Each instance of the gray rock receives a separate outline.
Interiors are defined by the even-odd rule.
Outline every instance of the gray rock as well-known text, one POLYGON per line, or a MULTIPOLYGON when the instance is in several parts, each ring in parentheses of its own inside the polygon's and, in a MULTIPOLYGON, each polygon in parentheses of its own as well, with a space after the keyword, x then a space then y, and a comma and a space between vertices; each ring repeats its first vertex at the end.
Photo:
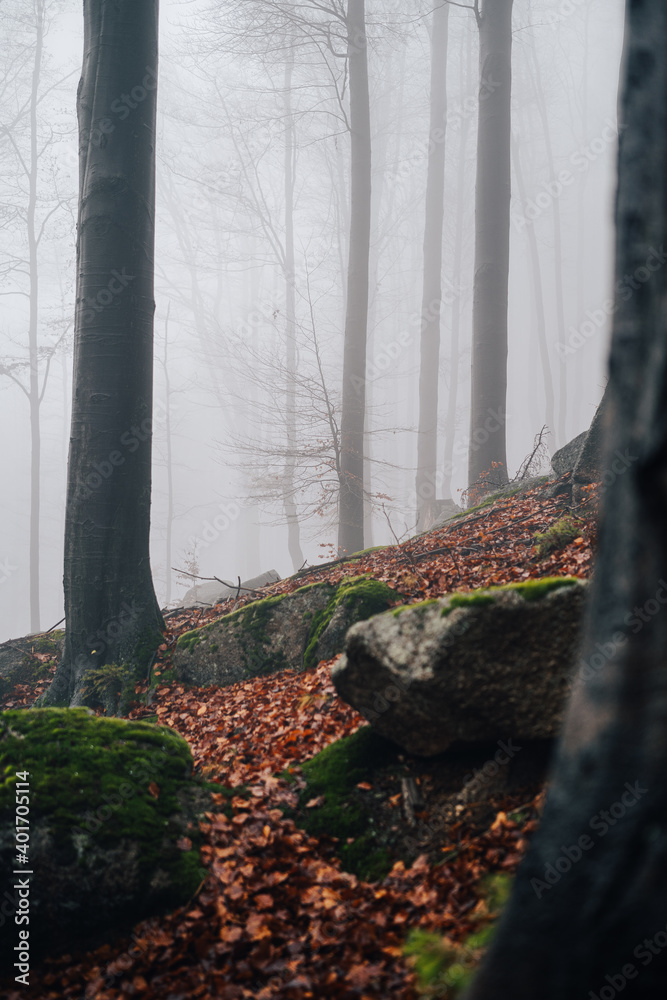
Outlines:
POLYGON ((608 401, 608 391, 606 390, 596 412, 573 472, 572 496, 575 503, 580 503, 587 498, 587 488, 601 480, 603 476, 605 434, 609 408, 608 401))
POLYGON ((428 756, 440 753, 455 741, 551 738, 559 732, 568 689, 575 669, 577 643, 588 583, 581 581, 539 586, 542 581, 532 581, 527 585, 472 592, 391 611, 352 627, 347 635, 345 654, 332 670, 332 680, 340 696, 369 720, 376 730, 412 753, 428 756))
MULTIPOLYGON (((4 774, 28 771, 30 833, 27 853, 30 873, 30 949, 33 960, 108 941, 146 916, 172 909, 190 900, 204 874, 199 861, 199 818, 212 807, 210 794, 193 776, 192 754, 185 740, 171 730, 143 722, 98 718, 85 709, 48 709, 40 711, 8 711, 0 714, 0 765, 4 774)), ((10 874, 17 866, 15 790, 7 782, 0 800, 0 873, 7 889, 16 883, 10 874)), ((16 902, 7 891, 4 912, 13 925, 16 902)), ((0 964, 9 956, 0 955, 0 964)))
POLYGON ((589 431, 584 431, 553 454, 551 461, 552 467, 555 474, 559 478, 569 472, 573 471, 579 458, 587 436, 589 431))
MULTIPOLYGON (((207 581, 196 585, 186 592, 177 607, 186 608, 200 606, 211 606, 236 595, 238 590, 238 586, 228 586, 217 581, 207 581)), ((247 581, 242 582, 242 593, 261 588, 280 581, 281 577, 275 570, 271 570, 247 581)))
POLYGON ((0 696, 5 695, 16 683, 33 684, 44 678, 48 672, 47 666, 57 662, 62 655, 64 647, 64 631, 55 629, 52 633, 31 635, 0 644, 0 696))
POLYGON ((193 685, 227 685, 255 676, 271 674, 284 669, 299 670, 316 666, 320 660, 331 658, 342 651, 347 631, 351 625, 383 611, 402 598, 382 582, 362 578, 347 578, 338 586, 325 582, 308 585, 290 594, 282 594, 255 601, 199 629, 187 633, 179 638, 172 662, 180 680, 193 685))
POLYGON ((418 525, 418 531, 423 532, 433 530, 443 526, 452 516, 461 511, 461 507, 452 498, 427 501, 423 508, 418 525))

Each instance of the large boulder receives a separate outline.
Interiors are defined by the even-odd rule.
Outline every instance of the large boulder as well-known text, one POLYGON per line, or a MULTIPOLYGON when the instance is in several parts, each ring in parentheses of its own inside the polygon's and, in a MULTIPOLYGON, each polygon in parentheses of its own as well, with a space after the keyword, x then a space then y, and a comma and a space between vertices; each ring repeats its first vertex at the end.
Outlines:
POLYGON ((179 638, 172 660, 178 678, 186 683, 200 686, 227 685, 256 676, 270 674, 283 669, 310 669, 323 659, 329 659, 342 651, 346 633, 351 625, 386 610, 402 598, 384 583, 363 577, 346 578, 338 585, 324 582, 307 585, 289 594, 280 594, 256 601, 201 628, 187 633, 179 638))
POLYGON ((198 817, 211 807, 210 793, 192 778, 193 762, 187 742, 168 728, 141 722, 96 717, 87 709, 33 709, 0 713, 0 863, 3 885, 10 891, 3 897, 2 920, 8 918, 9 934, 18 944, 18 927, 14 923, 14 913, 29 910, 30 954, 36 959, 48 944, 48 955, 93 946, 114 931, 123 931, 143 917, 184 903, 193 895, 205 874, 200 862, 198 817), (28 893, 11 891, 23 877, 12 874, 17 870, 30 872, 28 893))
MULTIPOLYGON (((601 481, 603 477, 605 431, 609 413, 609 394, 606 390, 596 412, 579 457, 573 471, 572 482, 572 495, 575 503, 580 503, 587 499, 587 493, 592 485, 601 481)), ((627 466, 625 462, 622 467, 624 472, 627 466)))
POLYGON ((412 753, 428 756, 440 753, 455 741, 543 739, 555 736, 561 725, 566 697, 575 668, 577 644, 588 583, 571 578, 555 578, 461 594, 395 609, 349 630, 343 658, 332 668, 332 680, 340 696, 369 720, 377 731, 412 753))
MULTIPOLYGON (((201 606, 212 606, 231 597, 236 596, 239 587, 225 584, 214 580, 203 582, 189 589, 183 597, 177 606, 187 608, 201 606)), ((241 594, 267 586, 280 581, 281 577, 274 569, 241 583, 241 594)))
POLYGON ((11 640, 0 644, 0 699, 8 694, 16 684, 36 685, 50 677, 50 668, 60 660, 64 647, 64 631, 55 630, 49 633, 34 635, 11 640))
POLYGON ((580 455, 589 431, 584 431, 554 453, 551 460, 551 464, 555 475, 559 478, 569 472, 573 471, 579 459, 580 455))

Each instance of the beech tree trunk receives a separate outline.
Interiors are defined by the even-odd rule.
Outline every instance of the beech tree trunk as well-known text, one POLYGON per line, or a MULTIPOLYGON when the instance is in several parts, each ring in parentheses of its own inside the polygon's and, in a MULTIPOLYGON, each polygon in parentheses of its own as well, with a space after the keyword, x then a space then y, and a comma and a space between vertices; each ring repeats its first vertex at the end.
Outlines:
POLYGON ((351 553, 363 549, 364 485, 364 436, 366 381, 366 351, 369 293, 369 266, 371 211, 371 148, 370 109, 365 12, 365 0, 348 0, 347 19, 351 148, 350 236, 346 317, 344 343, 341 430, 341 462, 338 548, 341 553, 351 553))
POLYGON ((424 531, 432 520, 437 483, 438 403, 442 294, 442 248, 444 215, 445 147, 447 108, 447 57, 449 14, 449 3, 444 3, 434 8, 431 45, 431 74, 429 148, 425 210, 423 285, 421 320, 418 441, 417 469, 415 485, 417 501, 417 526, 424 531))
POLYGON ((622 107, 616 221, 616 277, 642 272, 646 278, 632 296, 617 295, 609 368, 606 471, 598 557, 581 659, 540 828, 517 875, 514 892, 491 950, 468 995, 468 1000, 570 1000, 574 997, 610 1000, 620 994, 640 1000, 665 996, 667 984, 667 788, 664 771, 667 752, 667 446, 667 272, 656 261, 667 230, 667 8, 661 0, 628 3, 622 107))
POLYGON ((303 567, 305 560, 301 545, 299 520, 295 496, 295 470, 297 453, 296 404, 295 380, 297 363, 296 328, 296 309, 294 227, 294 169, 296 150, 294 120, 292 110, 292 80, 294 65, 294 49, 291 45, 285 67, 284 86, 285 125, 284 142, 285 237, 285 267, 286 321, 285 325, 287 382, 285 398, 287 443, 287 459, 285 464, 283 505, 288 529, 288 549, 295 573, 303 567))
POLYGON ((473 316, 471 423, 468 479, 471 486, 487 474, 489 483, 496 485, 507 481, 506 441, 507 341, 511 176, 510 140, 511 136, 511 61, 513 0, 484 0, 481 11, 477 13, 480 42, 480 77, 477 163, 473 316))
POLYGON ((128 683, 145 670, 160 640, 162 621, 153 586, 149 558, 151 475, 153 315, 158 0, 84 0, 84 63, 78 94, 80 145, 80 191, 73 400, 67 498, 64 577, 66 621, 66 652, 44 701, 48 704, 103 703, 107 711, 117 710, 119 700, 94 694, 86 675, 106 664, 125 665, 128 683))

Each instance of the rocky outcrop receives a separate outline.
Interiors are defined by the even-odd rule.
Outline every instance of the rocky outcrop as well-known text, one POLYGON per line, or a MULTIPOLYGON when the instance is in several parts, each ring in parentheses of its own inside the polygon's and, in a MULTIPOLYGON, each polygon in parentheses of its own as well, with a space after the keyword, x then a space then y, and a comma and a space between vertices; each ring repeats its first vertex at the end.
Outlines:
POLYGON ((555 474, 559 478, 569 472, 573 471, 579 459, 580 455, 589 431, 584 431, 553 454, 551 461, 552 468, 555 474))
POLYGON ((24 910, 29 900, 31 956, 35 960, 47 945, 50 956, 92 945, 147 916, 184 903, 192 896, 205 873, 200 863, 198 817, 211 807, 210 794, 192 778, 192 757, 186 741, 166 727, 94 716, 87 709, 45 709, 7 712, 0 715, 0 865, 4 887, 15 885, 14 869, 30 871, 29 896, 8 897, 12 927, 15 909, 24 910), (17 811, 29 818, 28 834, 15 840, 17 811))
POLYGON ((289 594, 276 595, 254 602, 203 627, 180 636, 172 659, 178 678, 187 683, 201 686, 230 684, 255 676, 271 674, 283 669, 307 669, 341 652, 347 631, 351 625, 386 610, 402 598, 397 593, 381 582, 363 577, 348 578, 338 585, 325 582, 307 585, 289 594))
MULTIPOLYGON (((200 583, 186 592, 177 607, 187 608, 201 606, 212 606, 231 597, 235 597, 239 591, 238 586, 228 585, 214 580, 200 583)), ((281 577, 274 569, 249 580, 242 582, 241 587, 242 596, 249 591, 260 589, 280 581, 281 577)))
POLYGON ((49 633, 27 636, 0 644, 0 697, 4 696, 17 684, 35 684, 49 676, 49 669, 61 658, 64 647, 64 632, 55 630, 49 633))
POLYGON ((428 756, 440 753, 455 741, 551 738, 558 732, 575 665, 577 644, 588 584, 571 578, 556 578, 462 594, 396 609, 352 628, 347 635, 345 654, 332 670, 332 680, 340 696, 369 720, 375 729, 412 753, 428 756))

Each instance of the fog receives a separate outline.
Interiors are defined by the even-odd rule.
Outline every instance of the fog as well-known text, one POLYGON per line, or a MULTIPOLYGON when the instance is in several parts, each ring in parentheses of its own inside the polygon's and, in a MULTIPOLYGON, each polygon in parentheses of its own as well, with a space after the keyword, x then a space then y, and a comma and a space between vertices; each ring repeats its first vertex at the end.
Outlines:
MULTIPOLYGON (((336 514, 328 417, 340 408, 350 205, 346 75, 342 58, 300 40, 294 47, 289 112, 285 100, 286 44, 269 30, 244 35, 234 4, 162 0, 159 79, 152 566, 160 605, 176 601, 193 582, 177 571, 235 581, 274 568, 284 577, 295 570, 288 549, 283 474, 286 460, 295 467, 293 496, 303 556, 311 565, 336 554, 336 514), (285 409, 285 128, 293 128, 296 403, 290 447, 285 409)), ((515 142, 512 180, 507 421, 508 468, 515 474, 544 426, 549 454, 588 427, 603 392, 611 310, 618 81, 623 29, 623 0, 516 0, 514 13, 512 127, 515 142), (550 424, 537 331, 539 317, 538 266, 555 407, 550 424)), ((365 545, 385 544, 414 532, 425 193, 428 161, 431 5, 417 1, 367 0, 373 172, 366 451, 374 502, 367 518, 365 545)), ((76 94, 82 54, 82 5, 69 0, 49 0, 36 114, 36 223, 40 237, 32 283, 38 354, 41 501, 39 535, 40 629, 63 619, 62 572, 76 274, 77 148, 76 94)), ((0 641, 29 632, 31 458, 36 454, 29 407, 30 253, 27 223, 31 137, 29 106, 35 55, 32 1, 4 0, 0 13, 0 405, 3 479, 0 554, 0 641)), ((479 35, 471 12, 454 5, 450 12, 438 455, 444 468, 446 435, 454 432, 453 499, 466 488, 469 424, 479 35), (456 313, 460 323, 459 355, 451 358, 451 331, 456 313), (457 206, 462 205, 463 239, 456 261, 457 206), (455 382, 457 401, 452 424, 447 403, 455 382)), ((116 102, 109 111, 111 125, 130 106, 116 102)), ((434 487, 443 497, 448 476, 439 474, 434 487)))

